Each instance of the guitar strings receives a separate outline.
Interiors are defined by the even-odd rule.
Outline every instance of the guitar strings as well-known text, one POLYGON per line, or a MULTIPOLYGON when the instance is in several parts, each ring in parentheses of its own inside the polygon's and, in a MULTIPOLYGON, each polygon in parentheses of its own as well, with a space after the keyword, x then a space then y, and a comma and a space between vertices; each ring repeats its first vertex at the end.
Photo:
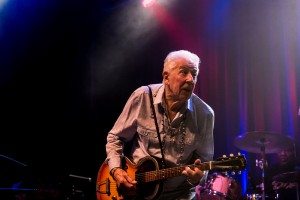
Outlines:
POLYGON ((186 166, 193 168, 196 166, 194 165, 183 165, 183 166, 171 168, 164 169, 160 170, 152 171, 141 173, 137 173, 136 176, 136 180, 139 182, 150 182, 152 181, 164 179, 172 177, 179 175, 181 175, 182 171, 184 170, 186 166))

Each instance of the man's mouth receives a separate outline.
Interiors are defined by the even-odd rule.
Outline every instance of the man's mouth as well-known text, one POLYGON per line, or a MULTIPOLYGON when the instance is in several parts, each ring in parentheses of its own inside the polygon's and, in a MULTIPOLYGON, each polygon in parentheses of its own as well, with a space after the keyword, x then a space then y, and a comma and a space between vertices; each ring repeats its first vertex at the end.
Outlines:
POLYGON ((183 88, 183 90, 189 92, 193 90, 190 88, 183 88))

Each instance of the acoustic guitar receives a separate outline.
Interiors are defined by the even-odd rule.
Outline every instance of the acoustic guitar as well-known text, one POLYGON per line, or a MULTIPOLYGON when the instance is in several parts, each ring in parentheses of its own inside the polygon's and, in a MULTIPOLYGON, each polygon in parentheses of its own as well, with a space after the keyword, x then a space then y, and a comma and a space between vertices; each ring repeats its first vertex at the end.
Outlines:
POLYGON ((96 192, 97 200, 115 200, 138 199, 151 200, 155 199, 159 196, 162 189, 162 185, 164 180, 174 177, 182 175, 182 171, 188 166, 192 168, 196 167, 202 170, 213 170, 226 172, 229 171, 240 171, 246 169, 246 160, 244 156, 239 153, 238 156, 230 155, 229 157, 225 156, 219 158, 214 161, 205 162, 198 165, 191 165, 179 166, 170 168, 160 169, 159 159, 149 156, 142 159, 137 163, 132 162, 128 157, 124 157, 122 165, 122 169, 126 171, 130 177, 137 181, 136 190, 133 192, 128 193, 120 191, 117 185, 117 183, 110 174, 109 168, 106 162, 102 164, 98 172, 96 183, 96 192))

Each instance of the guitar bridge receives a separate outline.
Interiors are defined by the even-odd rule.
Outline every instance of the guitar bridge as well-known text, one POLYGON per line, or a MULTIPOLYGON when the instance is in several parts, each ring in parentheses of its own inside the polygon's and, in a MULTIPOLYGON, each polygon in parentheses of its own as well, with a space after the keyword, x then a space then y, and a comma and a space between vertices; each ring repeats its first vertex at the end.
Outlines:
POLYGON ((106 180, 102 182, 97 184, 96 187, 96 192, 98 192, 102 194, 107 194, 109 197, 111 193, 110 190, 110 182, 109 178, 106 178, 106 180), (101 186, 103 189, 103 187, 106 189, 102 190, 101 191, 101 186))

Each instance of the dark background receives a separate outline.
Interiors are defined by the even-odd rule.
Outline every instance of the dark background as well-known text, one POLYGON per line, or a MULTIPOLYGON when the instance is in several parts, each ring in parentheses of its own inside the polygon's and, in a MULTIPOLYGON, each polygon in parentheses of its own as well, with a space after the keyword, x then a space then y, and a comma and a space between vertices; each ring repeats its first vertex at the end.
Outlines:
MULTIPOLYGON (((90 177, 92 181, 88 183, 87 199, 94 199, 94 185, 98 170, 105 158, 105 145, 107 133, 113 125, 131 92, 141 85, 161 82, 161 72, 165 56, 172 50, 187 49, 197 53, 202 61, 199 78, 195 92, 215 110, 216 116, 215 139, 215 157, 240 151, 233 144, 234 137, 249 131, 274 131, 299 141, 299 119, 298 113, 300 94, 299 61, 299 40, 300 26, 296 19, 299 19, 299 3, 292 1, 283 3, 279 1, 237 1, 225 2, 220 0, 210 1, 170 1, 162 4, 151 10, 143 10, 139 1, 112 0, 92 1, 11 0, 4 3, 0 9, 0 135, 0 150, 3 181, 4 188, 27 173, 34 180, 41 179, 47 186, 56 181, 71 184, 79 181, 70 178, 69 174, 90 177)), ((255 155, 249 152, 249 164, 254 165, 255 155)), ((33 184, 27 187, 37 187, 33 184)))

